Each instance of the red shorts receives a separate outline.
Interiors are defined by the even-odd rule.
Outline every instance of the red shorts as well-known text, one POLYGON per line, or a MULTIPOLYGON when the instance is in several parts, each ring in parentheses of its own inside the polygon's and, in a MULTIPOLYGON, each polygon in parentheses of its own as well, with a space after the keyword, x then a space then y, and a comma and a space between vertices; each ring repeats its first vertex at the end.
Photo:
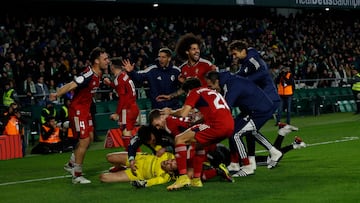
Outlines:
POLYGON ((119 120, 119 124, 120 122, 122 127, 123 126, 129 131, 133 130, 136 124, 139 113, 140 112, 138 107, 137 104, 132 104, 130 108, 128 109, 123 109, 122 113, 121 114, 119 120), (125 122, 122 121, 126 120, 125 121, 125 122))
POLYGON ((205 124, 198 124, 191 127, 191 130, 195 132, 195 138, 200 145, 204 147, 209 145, 218 143, 225 139, 226 139, 232 136, 234 128, 233 126, 227 126, 229 127, 223 126, 219 127, 215 127, 205 124))
POLYGON ((89 113, 91 112, 83 113, 78 110, 72 111, 70 109, 69 114, 69 119, 71 128, 73 132, 74 138, 79 138, 81 139, 86 138, 90 136, 89 133, 94 131, 93 123, 91 114, 89 113))

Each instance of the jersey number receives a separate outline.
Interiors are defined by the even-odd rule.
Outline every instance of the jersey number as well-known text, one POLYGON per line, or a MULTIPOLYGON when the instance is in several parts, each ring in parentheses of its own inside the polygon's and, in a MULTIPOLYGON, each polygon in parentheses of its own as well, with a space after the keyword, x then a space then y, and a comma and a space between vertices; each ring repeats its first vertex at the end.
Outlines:
POLYGON ((208 92, 208 95, 215 95, 216 97, 213 102, 216 109, 226 109, 230 110, 230 109, 225 100, 221 95, 220 93, 212 91, 208 92))

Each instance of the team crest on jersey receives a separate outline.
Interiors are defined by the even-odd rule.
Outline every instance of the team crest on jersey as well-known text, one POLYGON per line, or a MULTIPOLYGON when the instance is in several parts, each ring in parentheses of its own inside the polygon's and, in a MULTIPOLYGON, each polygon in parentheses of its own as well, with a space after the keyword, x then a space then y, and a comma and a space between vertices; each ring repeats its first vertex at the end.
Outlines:
POLYGON ((172 74, 170 78, 172 82, 173 81, 175 80, 175 76, 173 75, 172 74))
POLYGON ((199 72, 199 69, 197 67, 195 71, 195 72, 197 76, 199 72))
POLYGON ((245 73, 249 72, 248 71, 248 67, 245 67, 244 70, 245 73))
POLYGON ((161 76, 159 76, 158 75, 157 80, 162 80, 161 76))

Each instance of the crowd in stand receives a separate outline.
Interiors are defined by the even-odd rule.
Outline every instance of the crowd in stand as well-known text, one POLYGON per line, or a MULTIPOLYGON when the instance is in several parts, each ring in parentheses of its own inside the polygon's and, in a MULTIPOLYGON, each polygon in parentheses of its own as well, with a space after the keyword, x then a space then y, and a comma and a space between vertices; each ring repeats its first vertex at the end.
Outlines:
MULTIPOLYGON (((1 83, 0 90, 1 96, 4 91, 5 84, 11 81, 18 95, 23 96, 22 100, 24 106, 35 104, 41 105, 41 98, 72 79, 77 73, 90 63, 87 57, 92 49, 97 46, 104 47, 112 57, 120 57, 130 59, 138 70, 145 69, 152 64, 157 57, 158 50, 164 46, 174 50, 178 37, 190 31, 203 39, 202 52, 204 58, 208 59, 220 68, 228 68, 234 71, 237 66, 229 54, 227 48, 229 43, 236 39, 245 39, 258 50, 269 65, 272 76, 276 77, 281 67, 290 67, 295 80, 304 82, 305 87, 330 87, 346 85, 347 78, 351 77, 351 69, 360 69, 360 20, 348 15, 330 15, 325 12, 305 11, 287 16, 268 14, 252 16, 236 15, 221 18, 189 16, 184 15, 176 16, 140 17, 115 15, 111 17, 97 16, 62 15, 30 16, 21 17, 9 14, 0 20, 0 77, 1 83)), ((182 62, 175 56, 174 64, 178 65, 182 62)))

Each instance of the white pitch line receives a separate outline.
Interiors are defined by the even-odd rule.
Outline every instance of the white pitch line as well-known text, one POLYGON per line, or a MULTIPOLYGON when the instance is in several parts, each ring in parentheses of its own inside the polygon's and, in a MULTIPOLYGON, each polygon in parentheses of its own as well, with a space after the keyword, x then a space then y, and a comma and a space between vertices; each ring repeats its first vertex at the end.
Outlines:
POLYGON ((25 183, 34 182, 49 180, 51 180, 63 178, 68 178, 73 176, 69 175, 65 175, 63 176, 58 176, 45 178, 33 179, 20 181, 10 182, 4 183, 0 183, 0 186, 10 185, 17 184, 25 183))
POLYGON ((307 146, 314 146, 319 145, 330 144, 334 143, 343 142, 355 140, 359 139, 359 137, 344 137, 344 139, 332 141, 323 142, 319 143, 307 144, 307 146))
MULTIPOLYGON (((12 185, 17 184, 33 182, 37 182, 41 181, 52 180, 56 179, 67 178, 71 177, 71 175, 62 175, 64 176, 59 176, 44 178, 34 179, 19 181, 10 182, 4 183, 0 183, 0 186, 12 185)), ((307 147, 312 146, 328 144, 343 142, 357 140, 360 138, 358 137, 344 137, 344 139, 336 140, 332 141, 328 141, 319 143, 307 144, 307 147)), ((266 150, 262 150, 260 151, 255 151, 258 152, 266 152, 266 150)))
MULTIPOLYGON (((344 139, 336 140, 332 141, 320 142, 321 143, 306 144, 306 147, 321 145, 328 144, 343 142, 357 140, 360 138, 358 137, 344 137, 344 139)), ((267 152, 267 150, 260 150, 255 152, 259 153, 262 152, 267 152)))

